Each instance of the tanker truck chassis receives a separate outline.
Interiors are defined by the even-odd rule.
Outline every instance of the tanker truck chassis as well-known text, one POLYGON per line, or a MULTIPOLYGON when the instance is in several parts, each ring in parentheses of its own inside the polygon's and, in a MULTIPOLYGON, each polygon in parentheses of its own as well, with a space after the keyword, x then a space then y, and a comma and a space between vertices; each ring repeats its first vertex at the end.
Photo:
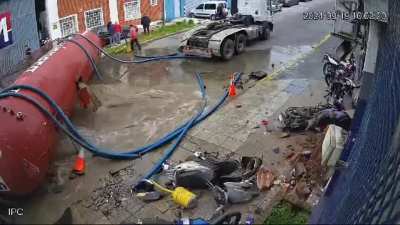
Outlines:
POLYGON ((238 13, 231 17, 222 21, 212 22, 207 25, 202 26, 186 33, 183 37, 180 44, 180 49, 184 54, 189 55, 205 57, 218 57, 224 60, 229 60, 235 55, 241 54, 245 49, 248 41, 261 40, 267 40, 270 38, 270 34, 273 30, 272 13, 270 10, 272 7, 272 1, 268 0, 237 0, 238 13))
POLYGON ((241 16, 236 18, 232 18, 222 21, 213 22, 188 32, 184 36, 181 41, 180 50, 186 55, 199 56, 209 58, 216 57, 221 58, 224 60, 230 60, 235 55, 241 54, 245 49, 248 41, 261 40, 267 40, 270 38, 270 34, 273 30, 273 23, 268 21, 255 22, 253 16, 241 16))

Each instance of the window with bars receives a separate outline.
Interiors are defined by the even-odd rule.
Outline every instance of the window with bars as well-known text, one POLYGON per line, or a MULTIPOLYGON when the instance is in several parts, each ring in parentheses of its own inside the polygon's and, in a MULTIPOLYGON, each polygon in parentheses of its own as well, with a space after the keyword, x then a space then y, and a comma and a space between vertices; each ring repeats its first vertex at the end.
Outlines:
POLYGON ((86 29, 89 29, 97 27, 102 26, 104 25, 103 12, 102 8, 97 8, 99 9, 94 9, 87 11, 85 11, 85 17, 86 29))
POLYGON ((150 5, 152 6, 156 6, 158 4, 158 0, 150 0, 150 5))
POLYGON ((141 18, 140 5, 140 0, 132 0, 130 1, 126 1, 124 4, 125 20, 130 20, 137 19, 141 18))
POLYGON ((70 16, 69 16, 62 18, 59 20, 61 32, 62 37, 65 37, 71 34, 78 32, 78 28, 77 15, 72 15, 70 16))

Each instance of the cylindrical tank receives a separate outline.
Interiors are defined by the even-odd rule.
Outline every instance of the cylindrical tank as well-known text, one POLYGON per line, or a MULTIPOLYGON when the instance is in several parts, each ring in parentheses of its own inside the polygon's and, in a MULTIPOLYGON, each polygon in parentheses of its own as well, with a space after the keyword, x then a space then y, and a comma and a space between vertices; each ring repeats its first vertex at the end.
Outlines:
MULTIPOLYGON (((5 99, 0 99, 0 195, 21 196, 29 194, 39 187, 44 180, 48 171, 49 165, 53 155, 55 146, 58 136, 57 130, 53 123, 35 107, 29 103, 21 99, 10 97, 5 99)), ((15 84, 25 85, 29 85, 40 89, 49 95, 63 109, 66 114, 70 116, 76 103, 78 90, 77 85, 78 80, 87 81, 91 78, 93 70, 87 57, 81 49, 73 43, 66 42, 51 50, 44 56, 22 74, 15 84)), ((98 59, 99 55, 98 51, 84 39, 76 37, 75 40, 85 47, 93 58, 98 59)), ((19 93, 33 97, 54 113, 54 111, 50 109, 49 105, 38 96, 28 91, 21 90, 19 93)), ((92 40, 100 47, 102 41, 94 34, 87 31, 84 35, 92 40)))

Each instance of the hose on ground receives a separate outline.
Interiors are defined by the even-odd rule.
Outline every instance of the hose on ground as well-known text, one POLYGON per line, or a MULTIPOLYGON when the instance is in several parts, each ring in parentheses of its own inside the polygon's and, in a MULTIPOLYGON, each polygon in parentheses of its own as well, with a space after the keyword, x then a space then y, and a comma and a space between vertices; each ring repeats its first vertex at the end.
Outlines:
POLYGON ((164 57, 171 57, 176 56, 179 54, 177 53, 170 53, 172 54, 162 55, 157 55, 147 56, 139 55, 135 54, 135 56, 134 54, 135 58, 142 58, 147 59, 151 58, 164 57))
POLYGON ((200 58, 197 56, 189 56, 177 54, 160 56, 148 57, 145 58, 141 60, 124 60, 113 56, 100 47, 95 43, 91 40, 82 34, 76 33, 69 36, 78 36, 84 39, 102 53, 109 58, 117 62, 122 63, 132 63, 139 64, 153 61, 170 60, 179 59, 196 58, 200 58))
MULTIPOLYGON (((25 100, 36 106, 58 126, 62 126, 61 129, 77 143, 94 154, 105 158, 114 159, 130 159, 139 157, 158 148, 171 141, 181 133, 190 121, 182 125, 166 135, 154 143, 150 144, 128 152, 118 152, 114 154, 112 151, 99 149, 80 135, 76 127, 72 123, 59 106, 44 92, 36 88, 25 85, 17 85, 5 89, 0 92, 0 98, 13 97, 17 97, 25 100), (45 100, 55 111, 66 127, 66 128, 48 110, 34 99, 21 94, 15 93, 15 91, 21 89, 31 91, 37 94, 45 100)), ((217 103, 217 104, 197 118, 193 123, 191 127, 201 122, 217 110, 224 102, 228 95, 227 90, 217 103)), ((198 82, 202 95, 205 93, 203 80, 197 73, 198 82)), ((237 74, 236 79, 240 79, 240 74, 237 74)))
POLYGON ((76 41, 72 39, 63 39, 63 41, 69 42, 74 44, 80 48, 84 53, 88 59, 94 71, 96 76, 99 80, 103 80, 103 77, 100 72, 97 66, 96 65, 95 61, 91 55, 89 53, 81 44, 76 41))
MULTIPOLYGON (((194 125, 196 120, 201 117, 207 104, 207 99, 205 95, 205 90, 204 85, 200 88, 203 90, 201 90, 203 102, 202 106, 198 113, 185 125, 183 129, 180 133, 175 142, 170 148, 166 150, 163 156, 153 167, 143 178, 142 181, 144 181, 151 178, 152 176, 160 171, 163 165, 172 155, 188 132, 194 125)), ((140 186, 140 182, 135 186, 140 186)), ((201 83, 200 79, 198 83, 201 83)))
MULTIPOLYGON (((84 138, 78 131, 79 130, 75 127, 67 116, 54 100, 51 99, 47 94, 40 90, 36 88, 30 86, 22 85, 18 85, 7 88, 0 92, 0 99, 8 96, 13 97, 17 97, 27 101, 34 105, 47 115, 51 120, 59 122, 46 108, 34 99, 28 96, 22 94, 18 94, 13 91, 18 90, 29 90, 43 98, 57 114, 57 117, 61 118, 61 121, 65 124, 67 132, 62 127, 61 129, 78 144, 89 151, 98 156, 113 159, 130 159, 139 157, 169 142, 178 135, 181 130, 176 129, 171 135, 167 135, 154 143, 145 146, 129 152, 124 152, 116 151, 105 149, 101 149, 97 147, 84 138)), ((205 94, 204 83, 199 74, 196 74, 197 81, 201 92, 203 97, 205 94)), ((56 123, 57 127, 62 123, 56 123)))

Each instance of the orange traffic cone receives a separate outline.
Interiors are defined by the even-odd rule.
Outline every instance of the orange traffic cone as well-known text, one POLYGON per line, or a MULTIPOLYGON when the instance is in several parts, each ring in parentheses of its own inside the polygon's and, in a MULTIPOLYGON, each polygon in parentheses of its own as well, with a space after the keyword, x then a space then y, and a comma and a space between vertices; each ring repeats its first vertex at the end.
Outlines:
POLYGON ((232 76, 231 81, 229 88, 229 96, 232 97, 236 96, 236 88, 234 82, 234 76, 232 76))
POLYGON ((78 155, 76 159, 74 167, 72 172, 78 175, 83 175, 85 172, 85 162, 84 153, 84 149, 81 148, 79 151, 78 155))

